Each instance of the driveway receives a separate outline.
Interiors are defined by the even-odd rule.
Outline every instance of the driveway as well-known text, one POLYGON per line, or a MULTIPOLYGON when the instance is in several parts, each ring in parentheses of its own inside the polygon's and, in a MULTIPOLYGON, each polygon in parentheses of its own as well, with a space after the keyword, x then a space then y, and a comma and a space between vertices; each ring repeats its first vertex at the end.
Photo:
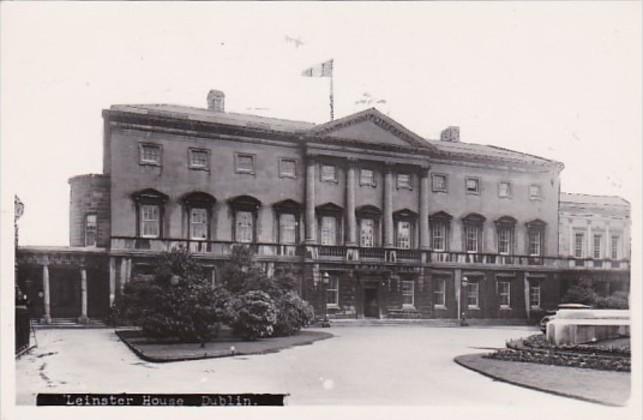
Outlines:
POLYGON ((271 354, 157 364, 148 363, 138 359, 117 337, 111 329, 50 329, 37 331, 38 347, 16 362, 17 404, 34 405, 36 392, 91 392, 106 393, 129 392, 188 393, 290 393, 287 405, 329 405, 455 405, 462 406, 501 405, 559 406, 565 410, 594 408, 593 404, 555 396, 494 381, 453 363, 455 355, 483 351, 485 347, 503 347, 506 339, 526 336, 535 333, 536 329, 525 327, 485 327, 445 328, 414 326, 388 326, 384 327, 337 327, 323 330, 332 332, 337 337, 271 354))

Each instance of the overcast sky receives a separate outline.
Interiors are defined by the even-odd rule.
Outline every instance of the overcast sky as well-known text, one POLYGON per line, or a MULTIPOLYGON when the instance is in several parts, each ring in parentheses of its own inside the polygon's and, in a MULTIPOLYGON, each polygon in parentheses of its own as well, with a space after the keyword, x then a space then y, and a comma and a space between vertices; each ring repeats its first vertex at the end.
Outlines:
POLYGON ((563 191, 622 196, 631 201, 640 200, 641 132, 641 6, 639 2, 438 3, 387 4, 289 3, 266 4, 214 3, 1 3, 1 11, 1 126, 3 195, 17 193, 25 204, 25 215, 20 221, 21 243, 35 245, 68 245, 69 176, 102 172, 102 109, 118 103, 172 103, 204 107, 207 92, 211 87, 225 91, 227 110, 322 123, 328 119, 328 80, 300 77, 304 68, 334 57, 336 114, 338 118, 366 107, 356 103, 367 94, 387 102, 377 107, 421 136, 436 138, 447 125, 459 125, 464 142, 491 144, 562 161, 566 167, 562 174, 563 191))

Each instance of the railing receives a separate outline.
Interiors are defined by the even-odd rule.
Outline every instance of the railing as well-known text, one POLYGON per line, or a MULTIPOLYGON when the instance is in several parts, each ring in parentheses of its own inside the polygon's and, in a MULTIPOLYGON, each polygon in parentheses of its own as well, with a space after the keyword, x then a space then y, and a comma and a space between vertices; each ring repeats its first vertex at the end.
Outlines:
POLYGON ((346 254, 346 247, 342 246, 320 245, 318 254, 320 258, 323 257, 344 258, 346 254))
POLYGON ((568 257, 553 257, 518 255, 506 255, 486 253, 471 253, 455 251, 437 251, 375 247, 348 247, 341 245, 308 245, 261 243, 246 244, 229 241, 216 241, 177 239, 172 238, 160 239, 115 236, 111 240, 111 250, 116 251, 143 251, 160 252, 182 247, 189 249, 193 253, 216 257, 225 257, 230 255, 234 247, 243 246, 252 248, 258 258, 268 258, 291 259, 304 257, 308 259, 350 262, 357 262, 361 261, 389 263, 424 263, 442 265, 471 265, 516 267, 537 267, 568 270, 628 270, 629 260, 595 259, 584 259, 568 257))
POLYGON ((373 259, 382 260, 385 256, 385 252, 384 248, 367 247, 359 248, 359 254, 361 259, 373 259))

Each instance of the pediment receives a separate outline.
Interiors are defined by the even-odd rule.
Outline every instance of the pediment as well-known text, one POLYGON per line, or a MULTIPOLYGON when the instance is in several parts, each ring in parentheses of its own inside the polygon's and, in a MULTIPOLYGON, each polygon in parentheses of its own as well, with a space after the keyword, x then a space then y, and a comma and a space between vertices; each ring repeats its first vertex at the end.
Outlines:
POLYGON ((340 140, 354 141, 384 145, 432 149, 433 147, 422 138, 391 118, 374 108, 373 108, 317 126, 311 130, 311 133, 340 140))

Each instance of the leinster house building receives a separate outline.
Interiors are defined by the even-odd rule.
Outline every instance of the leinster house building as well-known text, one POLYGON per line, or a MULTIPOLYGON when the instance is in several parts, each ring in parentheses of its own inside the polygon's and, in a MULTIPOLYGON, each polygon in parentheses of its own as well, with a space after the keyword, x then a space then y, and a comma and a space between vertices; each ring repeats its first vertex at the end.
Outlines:
POLYGON ((114 105, 104 111, 103 169, 101 174, 79 175, 70 179, 70 247, 21 247, 18 251, 18 282, 32 303, 32 317, 43 320, 72 319, 83 322, 103 318, 125 284, 137 276, 151 274, 158 253, 183 245, 207 267, 215 284, 222 265, 236 246, 250 246, 269 275, 284 264, 295 266, 300 274, 299 292, 319 313, 327 313, 330 318, 474 318, 534 321, 556 306, 567 288, 583 277, 596 282, 599 293, 629 289, 629 203, 617 198, 561 194, 560 179, 563 163, 507 149, 463 142, 456 127, 447 127, 436 141, 424 138, 373 108, 321 124, 226 112, 223 92, 210 91, 206 109, 172 105, 114 105))

